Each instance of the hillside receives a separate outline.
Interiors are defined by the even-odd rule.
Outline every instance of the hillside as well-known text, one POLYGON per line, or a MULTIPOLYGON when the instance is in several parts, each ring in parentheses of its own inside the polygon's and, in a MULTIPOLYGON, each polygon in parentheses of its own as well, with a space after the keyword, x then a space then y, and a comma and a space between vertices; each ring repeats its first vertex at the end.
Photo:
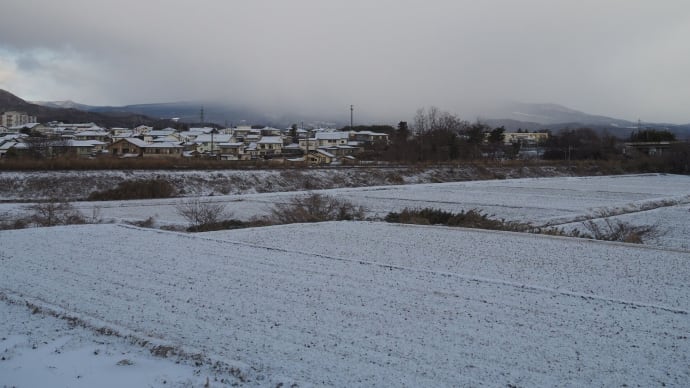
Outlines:
POLYGON ((0 112, 15 110, 22 111, 32 115, 36 116, 38 121, 44 123, 52 121, 60 121, 66 123, 80 123, 93 122, 100 126, 109 127, 133 127, 139 125, 148 125, 160 128, 175 125, 174 121, 155 119, 145 115, 127 112, 105 112, 101 113, 85 111, 72 108, 62 108, 37 105, 26 101, 16 96, 9 92, 0 89, 0 112))

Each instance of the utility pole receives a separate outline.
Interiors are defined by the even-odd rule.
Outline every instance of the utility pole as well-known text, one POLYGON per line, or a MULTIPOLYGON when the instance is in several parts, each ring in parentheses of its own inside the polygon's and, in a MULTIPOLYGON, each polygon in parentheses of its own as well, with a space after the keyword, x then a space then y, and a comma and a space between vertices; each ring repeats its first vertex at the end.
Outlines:
POLYGON ((203 105, 200 110, 200 122, 203 128, 204 118, 204 110, 203 105))
MULTIPOLYGON (((306 146, 305 159, 305 163, 308 168, 309 160, 309 134, 310 133, 306 132, 305 139, 306 146)), ((300 124, 300 127, 303 131, 304 129, 303 120, 300 124)))
POLYGON ((352 105, 350 105, 350 131, 354 130, 353 129, 353 114, 354 106, 352 105))

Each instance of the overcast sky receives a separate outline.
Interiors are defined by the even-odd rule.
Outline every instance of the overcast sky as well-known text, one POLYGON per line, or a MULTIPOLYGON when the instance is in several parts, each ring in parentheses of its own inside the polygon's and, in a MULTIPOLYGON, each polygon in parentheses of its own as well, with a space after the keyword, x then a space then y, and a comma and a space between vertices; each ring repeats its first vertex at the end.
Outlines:
POLYGON ((93 105, 110 105, 216 99, 233 104, 252 105, 268 113, 287 112, 340 114, 347 117, 350 103, 357 112, 384 119, 409 119, 418 108, 433 105, 471 120, 498 100, 558 103, 577 110, 632 120, 690 123, 690 0, 371 0, 97 0, 3 0, 0 15, 0 87, 28 100, 70 100, 93 105))

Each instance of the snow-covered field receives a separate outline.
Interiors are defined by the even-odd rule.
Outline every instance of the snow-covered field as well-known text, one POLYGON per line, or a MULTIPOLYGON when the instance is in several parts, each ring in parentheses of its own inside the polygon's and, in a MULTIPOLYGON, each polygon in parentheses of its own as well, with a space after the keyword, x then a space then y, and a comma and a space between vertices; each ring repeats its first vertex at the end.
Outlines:
MULTIPOLYGON (((668 233, 645 246, 526 234, 368 222, 334 222, 188 234, 110 224, 0 231, 0 386, 204 386, 252 385, 265 386, 508 386, 687 386, 690 382, 690 254, 689 241, 690 177, 651 174, 614 177, 525 179, 326 190, 322 192, 365 205, 373 218, 407 207, 432 207, 455 211, 478 208, 502 218, 571 227, 574 222, 606 212, 633 224, 657 224, 668 233)), ((159 224, 184 224, 174 207, 181 199, 76 204, 87 215, 97 205, 102 218, 116 222, 155 218, 159 224)), ((302 193, 291 192, 206 197, 202 200, 224 202, 237 219, 268 213, 273 204, 302 193)), ((0 213, 22 211, 20 204, 0 203, 0 213)))
MULTIPOLYGON (((235 383, 265 386, 283 384, 344 386, 571 385, 686 385, 690 380, 690 318, 690 269, 687 252, 629 245, 521 234, 364 222, 345 222, 263 228, 189 235, 116 225, 74 226, 0 232, 0 283, 7 298, 73 317, 91 328, 108 328, 150 348, 165 345, 189 355, 181 361, 179 382, 208 377, 215 387, 235 383), (198 375, 183 372, 196 360, 205 360, 198 375)), ((33 350, 10 323, 10 329, 3 327, 6 360, 0 363, 0 376, 14 384, 27 360, 50 365, 33 352, 49 352, 63 343, 52 338, 33 350)), ((100 360, 88 344, 67 352, 87 361, 100 360)), ((93 378, 101 372, 96 368, 77 372, 84 378, 93 378)), ((103 361, 111 372, 119 356, 103 361)), ((150 360, 142 354, 134 359, 135 366, 150 360)), ((148 382, 162 387, 158 376, 148 382)), ((171 365, 159 367, 166 374, 171 365)))
MULTIPOLYGON (((432 207, 455 212, 477 208, 497 218, 531 223, 538 226, 547 225, 570 227, 582 225, 576 222, 596 217, 601 211, 624 215, 621 219, 636 225, 658 225, 662 235, 651 242, 655 245, 690 250, 690 224, 688 220, 690 205, 690 176, 657 174, 618 176, 540 178, 424 184, 319 190, 319 192, 349 200, 365 207, 372 218, 381 218, 390 212, 410 208, 432 207)), ((152 216, 159 225, 183 225, 187 222, 177 213, 176 204, 189 200, 189 198, 150 200, 91 202, 76 202, 76 206, 88 217, 95 212, 107 222, 128 222, 145 220, 152 216)), ((274 204, 287 201, 305 192, 269 193, 199 197, 203 201, 223 203, 234 218, 246 220, 252 217, 269 214, 274 204)), ((1 203, 0 212, 21 213, 23 204, 1 203)))

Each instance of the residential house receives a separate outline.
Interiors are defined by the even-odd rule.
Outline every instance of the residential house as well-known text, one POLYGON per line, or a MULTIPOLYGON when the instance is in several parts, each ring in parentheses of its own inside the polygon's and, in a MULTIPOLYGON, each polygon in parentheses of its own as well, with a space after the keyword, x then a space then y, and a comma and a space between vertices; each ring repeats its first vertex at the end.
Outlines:
POLYGON ((140 125, 131 130, 137 135, 144 135, 152 131, 153 131, 153 127, 148 126, 144 125, 140 125))
POLYGON ((53 152, 57 154, 58 153, 65 155, 71 155, 79 157, 92 157, 102 153, 106 147, 106 143, 98 140, 68 140, 65 142, 56 144, 53 148, 53 152))
POLYGON ((260 135, 263 136, 281 136, 283 132, 279 129, 270 127, 265 127, 261 129, 260 130, 260 135))
POLYGON ((389 144, 389 136, 387 133, 383 133, 368 131, 350 131, 350 138, 354 141, 358 142, 359 144, 367 146, 375 144, 389 144))
MULTIPOLYGON (((111 136, 116 137, 124 137, 120 135, 122 135, 129 134, 127 135, 132 135, 132 130, 128 128, 120 127, 114 127, 110 129, 111 136)), ((125 137, 129 137, 131 136, 127 136, 125 137)))
POLYGON ((13 152, 19 154, 27 152, 29 149, 28 145, 18 139, 14 140, 10 140, 0 144, 0 158, 8 157, 8 154, 13 152))
POLYGON ((299 139, 299 143, 301 148, 306 151, 307 149, 311 151, 312 150, 322 147, 328 147, 342 145, 347 145, 349 136, 347 132, 316 132, 312 138, 303 138, 299 139))
MULTIPOLYGON (((176 135, 176 130, 171 128, 167 128, 162 130, 152 130, 144 134, 143 135, 143 140, 147 142, 152 142, 158 138, 166 138, 176 135)), ((175 137, 175 141, 180 141, 179 136, 175 137)))
POLYGON ((226 134, 216 134, 212 132, 208 134, 202 134, 197 136, 194 141, 196 145, 196 150, 202 154, 207 153, 214 154, 218 153, 220 149, 219 144, 224 143, 228 143, 232 142, 232 135, 226 134))
POLYGON ((147 145, 147 143, 140 139, 136 138, 128 137, 130 138, 123 138, 114 142, 107 147, 110 154, 115 157, 126 157, 139 156, 143 155, 144 149, 147 145))
POLYGON ((252 157, 245 152, 245 144, 242 142, 234 142, 232 143, 220 143, 218 146, 220 150, 220 160, 248 160, 252 157))
POLYGON ((244 151, 246 155, 248 155, 250 160, 255 160, 259 158, 259 154, 258 150, 257 143, 253 142, 246 146, 245 147, 244 151))
POLYGON ((170 143, 163 142, 159 143, 146 144, 143 148, 143 152, 142 156, 145 158, 177 158, 182 157, 183 146, 178 143, 170 143))
POLYGON ((298 143, 291 143, 293 144, 284 145, 282 148, 282 154, 287 158, 296 158, 301 157, 304 153, 300 147, 298 143))
POLYGON ((282 153, 283 142, 282 137, 278 136, 264 136, 257 142, 258 156, 267 159, 276 156, 280 156, 282 153))
POLYGON ((110 133, 100 128, 96 129, 92 129, 81 131, 75 132, 73 136, 75 140, 80 140, 84 141, 89 140, 93 140, 101 142, 110 142, 110 133))
POLYGON ((310 151, 308 155, 306 155, 309 164, 330 164, 336 160, 336 156, 322 149, 318 149, 314 151, 310 151))

